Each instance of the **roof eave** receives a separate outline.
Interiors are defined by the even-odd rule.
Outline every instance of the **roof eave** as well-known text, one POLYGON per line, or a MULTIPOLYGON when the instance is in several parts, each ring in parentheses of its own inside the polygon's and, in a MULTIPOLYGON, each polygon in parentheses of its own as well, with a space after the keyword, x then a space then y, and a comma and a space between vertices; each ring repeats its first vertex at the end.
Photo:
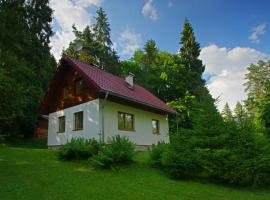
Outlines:
POLYGON ((125 99, 129 101, 135 102, 136 103, 141 104, 148 107, 164 112, 168 114, 174 114, 174 115, 178 113, 175 110, 174 112, 169 110, 168 110, 158 107, 152 105, 141 101, 136 100, 132 98, 130 98, 126 96, 119 94, 109 90, 101 89, 100 92, 102 93, 106 93, 107 91, 110 95, 115 96, 120 98, 125 99))

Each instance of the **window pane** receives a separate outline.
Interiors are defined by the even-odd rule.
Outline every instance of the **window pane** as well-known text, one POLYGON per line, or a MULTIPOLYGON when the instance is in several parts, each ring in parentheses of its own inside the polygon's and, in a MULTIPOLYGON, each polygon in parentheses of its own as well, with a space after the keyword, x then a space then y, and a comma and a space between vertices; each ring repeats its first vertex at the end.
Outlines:
POLYGON ((74 125, 75 125, 74 129, 77 130, 82 130, 83 128, 83 112, 77 112, 79 113, 75 113, 74 116, 74 121, 75 119, 74 125))
POLYGON ((63 97, 64 99, 68 98, 68 94, 69 96, 68 91, 68 87, 64 87, 63 90, 63 97))
POLYGON ((59 117, 58 120, 58 132, 65 132, 65 116, 61 116, 63 117, 59 117))
POLYGON ((152 120, 152 132, 155 134, 159 133, 159 121, 157 120, 152 120))
POLYGON ((133 116, 129 114, 126 114, 125 117, 125 128, 128 130, 133 130, 133 116))
POLYGON ((124 113, 118 113, 118 129, 124 129, 125 128, 124 125, 124 113))

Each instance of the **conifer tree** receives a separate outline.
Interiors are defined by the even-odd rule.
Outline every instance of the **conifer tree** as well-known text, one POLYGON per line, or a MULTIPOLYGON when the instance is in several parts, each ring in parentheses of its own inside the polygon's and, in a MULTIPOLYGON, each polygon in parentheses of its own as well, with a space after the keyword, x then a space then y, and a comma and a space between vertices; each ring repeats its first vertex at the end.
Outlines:
POLYGON ((201 49, 199 44, 196 40, 193 29, 191 25, 187 19, 185 19, 184 23, 183 30, 181 33, 181 39, 180 43, 181 47, 179 52, 179 56, 181 60, 182 63, 189 69, 196 74, 197 77, 201 78, 205 68, 202 63, 202 61, 198 58, 200 54, 201 49))
POLYGON ((222 116, 224 120, 224 122, 228 123, 233 121, 233 115, 228 103, 226 103, 222 111, 222 116))
POLYGON ((146 72, 150 70, 149 69, 153 67, 154 66, 150 66, 154 64, 156 58, 159 51, 156 45, 156 42, 153 40, 151 39, 147 41, 144 46, 144 50, 145 54, 144 57, 145 67, 144 65, 146 72))
POLYGON ((96 60, 98 61, 98 65, 105 69, 106 70, 112 73, 117 74, 119 73, 118 64, 118 57, 115 50, 112 47, 112 42, 110 36, 110 31, 111 31, 109 22, 108 21, 107 17, 104 10, 100 7, 97 11, 96 23, 93 28, 93 32, 95 41, 96 41, 97 45, 98 58, 96 60))
POLYGON ((113 45, 110 36, 110 25, 104 10, 100 7, 97 11, 96 24, 92 27, 87 26, 83 31, 78 31, 75 25, 73 25, 73 31, 75 36, 75 40, 70 43, 68 48, 62 53, 68 55, 90 64, 95 64, 102 69, 114 74, 119 74, 119 59, 116 52, 111 45, 113 45))

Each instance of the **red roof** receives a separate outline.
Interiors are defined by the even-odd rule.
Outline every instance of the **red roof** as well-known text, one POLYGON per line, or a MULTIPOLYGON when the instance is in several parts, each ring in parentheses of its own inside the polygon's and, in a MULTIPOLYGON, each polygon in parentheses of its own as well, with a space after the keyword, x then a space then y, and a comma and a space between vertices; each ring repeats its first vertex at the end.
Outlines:
POLYGON ((169 113, 177 113, 175 111, 154 95, 147 90, 140 86, 136 84, 134 84, 132 89, 128 88, 125 80, 119 77, 109 73, 96 67, 97 66, 87 64, 66 56, 67 57, 61 58, 69 62, 73 66, 79 71, 84 74, 87 79, 99 89, 99 91, 109 92, 109 95, 114 95, 138 103, 169 113))

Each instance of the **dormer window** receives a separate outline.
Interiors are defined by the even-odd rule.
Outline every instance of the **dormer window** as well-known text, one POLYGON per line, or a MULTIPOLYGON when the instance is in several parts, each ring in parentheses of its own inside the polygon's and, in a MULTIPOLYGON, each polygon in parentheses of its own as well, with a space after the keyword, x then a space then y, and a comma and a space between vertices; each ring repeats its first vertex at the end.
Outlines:
POLYGON ((83 80, 81 79, 77 79, 75 82, 75 95, 77 96, 81 96, 83 92, 83 80))

